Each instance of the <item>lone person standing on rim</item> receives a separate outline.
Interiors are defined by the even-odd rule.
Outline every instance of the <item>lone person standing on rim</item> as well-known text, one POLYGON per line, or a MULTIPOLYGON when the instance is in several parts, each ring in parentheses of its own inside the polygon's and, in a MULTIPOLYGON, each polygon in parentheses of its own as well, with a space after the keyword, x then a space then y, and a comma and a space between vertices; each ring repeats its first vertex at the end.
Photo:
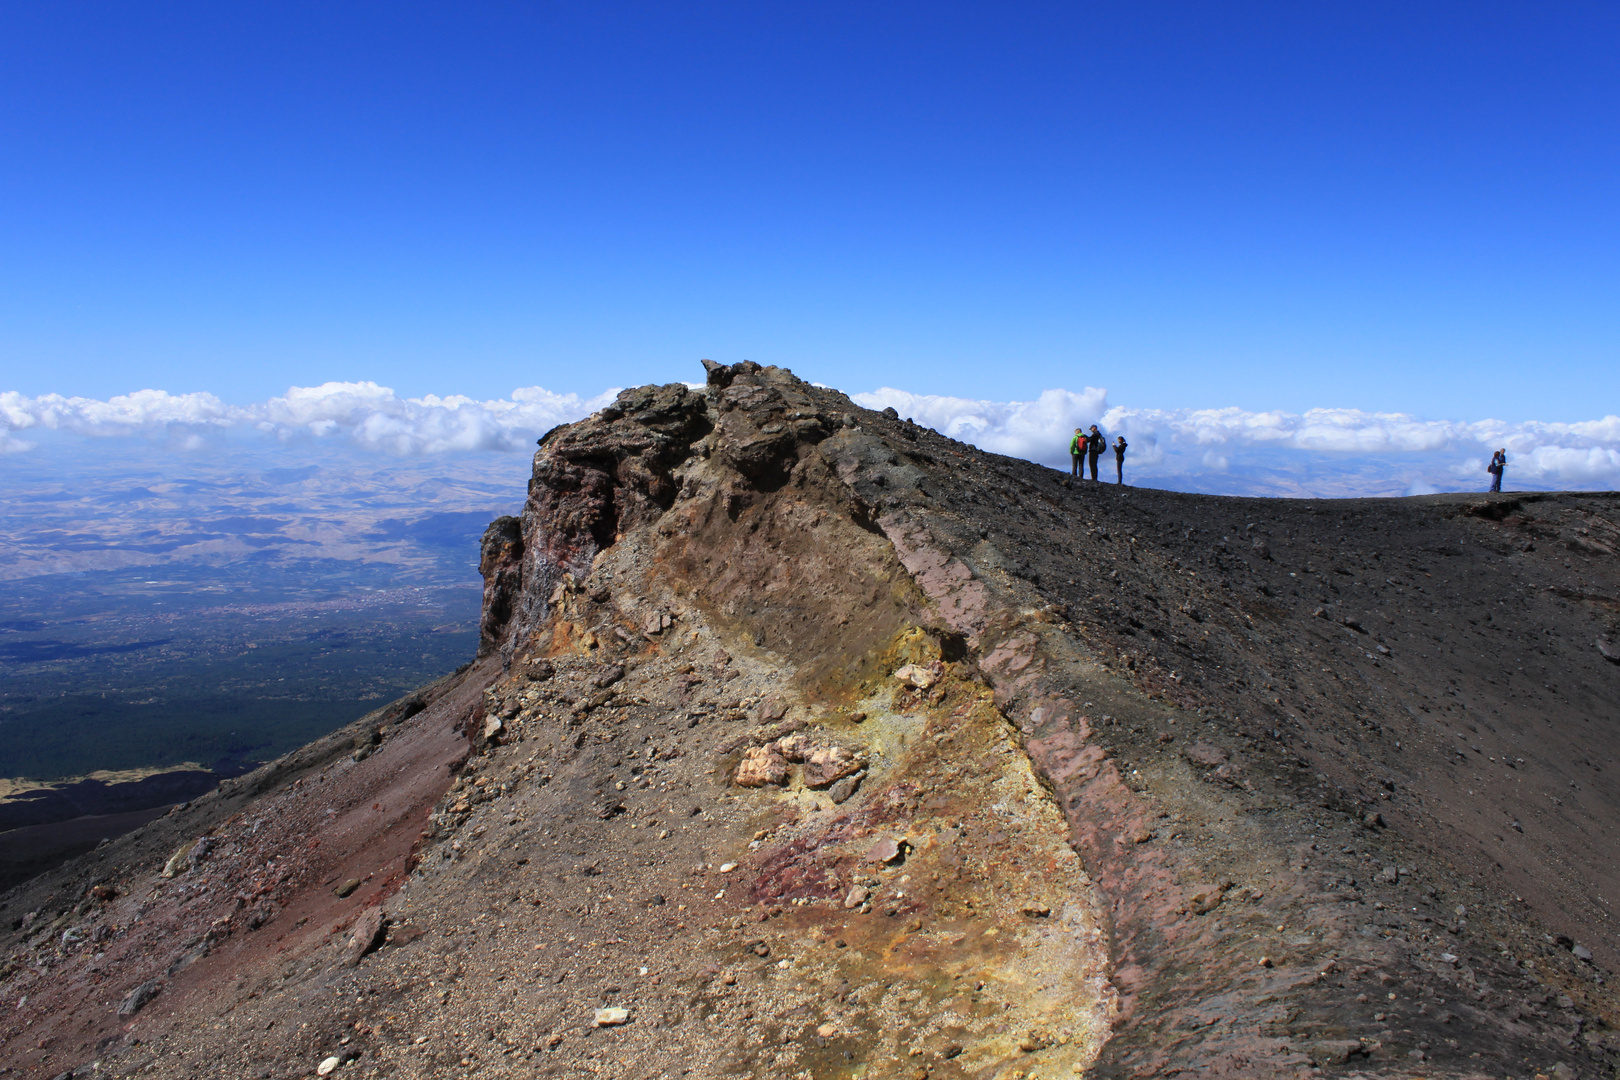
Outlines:
POLYGON ((1071 477, 1083 478, 1082 462, 1087 442, 1081 428, 1077 427, 1071 440, 1070 448, 1072 466, 1071 471, 1071 477))
POLYGON ((1113 449, 1116 460, 1117 478, 1117 484, 1123 484, 1123 464, 1128 446, 1127 442, 1123 436, 1117 436, 1113 449))
POLYGON ((1087 439, 1090 473, 1092 481, 1098 481, 1098 459, 1106 444, 1106 438, 1100 432, 1096 425, 1092 425, 1087 439))

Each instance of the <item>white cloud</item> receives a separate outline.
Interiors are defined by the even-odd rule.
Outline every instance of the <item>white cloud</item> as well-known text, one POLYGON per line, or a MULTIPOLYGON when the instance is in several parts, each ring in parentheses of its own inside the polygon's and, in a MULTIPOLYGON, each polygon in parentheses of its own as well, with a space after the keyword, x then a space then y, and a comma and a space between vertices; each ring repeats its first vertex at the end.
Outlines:
POLYGON ((1067 468, 1067 442, 1072 428, 1097 423, 1108 435, 1124 434, 1131 446, 1126 471, 1140 480, 1209 491, 1311 495, 1423 492, 1486 487, 1485 464, 1494 448, 1505 447, 1510 457, 1508 484, 1550 488, 1620 488, 1620 416, 1577 423, 1427 420, 1407 414, 1324 408, 1294 414, 1278 411, 1252 412, 1237 408, 1162 410, 1108 405, 1106 390, 1047 390, 1032 402, 993 402, 917 394, 888 388, 853 397, 871 409, 889 406, 948 435, 990 450, 1067 468))
POLYGON ((858 393, 850 396, 861 406, 877 410, 893 406, 902 417, 909 417, 950 437, 997 453, 1039 460, 1051 459, 1054 440, 1064 456, 1072 431, 1098 422, 1106 407, 1106 390, 1087 388, 1080 392, 1047 389, 1034 402, 992 402, 934 395, 921 395, 886 387, 870 393, 858 393))
POLYGON ((225 404, 212 394, 204 393, 174 395, 158 390, 143 390, 102 400, 48 394, 30 399, 13 391, 0 392, 0 422, 7 433, 34 428, 63 430, 92 435, 126 435, 174 426, 228 426, 237 422, 239 410, 225 404))
POLYGON ((0 393, 0 452, 20 452, 34 445, 14 436, 26 430, 59 431, 94 437, 141 435, 170 437, 182 448, 197 449, 208 444, 201 436, 209 430, 251 429, 282 439, 343 438, 361 447, 402 454, 515 449, 529 445, 535 436, 556 425, 581 418, 609 403, 618 391, 613 388, 592 399, 556 394, 539 387, 519 388, 509 398, 482 401, 462 396, 402 398, 391 389, 372 382, 330 382, 314 387, 293 387, 284 395, 250 406, 232 406, 207 393, 175 395, 159 390, 146 390, 105 400, 49 395, 30 398, 14 392, 0 393))
POLYGON ((511 450, 529 445, 535 436, 559 424, 579 419, 610 403, 618 392, 615 387, 592 399, 556 394, 539 387, 519 388, 507 399, 481 401, 458 395, 402 399, 390 389, 372 382, 327 383, 317 387, 296 387, 260 406, 259 428, 288 438, 304 433, 320 437, 344 435, 360 446, 401 454, 483 450, 511 450))

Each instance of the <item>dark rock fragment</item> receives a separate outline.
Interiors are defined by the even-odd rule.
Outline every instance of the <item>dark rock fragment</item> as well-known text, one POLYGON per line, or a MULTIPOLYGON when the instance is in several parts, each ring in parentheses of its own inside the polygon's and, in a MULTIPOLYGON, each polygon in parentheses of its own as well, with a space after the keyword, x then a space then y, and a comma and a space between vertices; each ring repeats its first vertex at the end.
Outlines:
POLYGON ((381 908, 375 906, 368 909, 357 918, 345 949, 344 964, 348 966, 356 966, 364 956, 381 944, 384 938, 387 925, 387 920, 381 908))
POLYGON ((154 979, 142 983, 131 989, 122 1000, 116 1013, 121 1017, 134 1016, 160 993, 161 985, 158 980, 154 979))

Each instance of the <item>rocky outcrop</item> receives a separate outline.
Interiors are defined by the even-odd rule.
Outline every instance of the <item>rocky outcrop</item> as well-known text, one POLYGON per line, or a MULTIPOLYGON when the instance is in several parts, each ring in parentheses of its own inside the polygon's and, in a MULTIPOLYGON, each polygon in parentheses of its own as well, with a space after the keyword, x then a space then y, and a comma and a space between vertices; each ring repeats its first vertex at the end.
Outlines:
POLYGON ((505 515, 491 522, 481 539, 479 569, 484 581, 478 654, 481 658, 499 648, 516 605, 521 601, 525 547, 520 518, 505 515))
POLYGON ((519 634, 531 633, 547 619, 552 592, 567 578, 585 578, 596 554, 616 541, 621 532, 651 521, 673 502, 677 489, 671 470, 690 454, 693 443, 711 429, 707 398, 678 383, 623 391, 613 404, 581 424, 555 429, 540 441, 520 528, 522 603, 486 615, 491 638, 501 635, 511 622, 519 634))

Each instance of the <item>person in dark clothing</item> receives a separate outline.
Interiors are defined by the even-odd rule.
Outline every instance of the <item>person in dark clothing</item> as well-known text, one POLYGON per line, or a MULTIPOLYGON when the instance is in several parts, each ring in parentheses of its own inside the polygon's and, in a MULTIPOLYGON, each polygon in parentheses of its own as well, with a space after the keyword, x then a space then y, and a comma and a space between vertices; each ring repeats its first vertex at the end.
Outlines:
POLYGON ((1123 484, 1123 464, 1128 446, 1127 442, 1123 436, 1118 436, 1113 448, 1116 460, 1117 484, 1123 484))
POLYGON ((1091 479, 1095 482, 1098 478, 1098 459, 1106 444, 1106 438, 1100 432, 1096 425, 1092 425, 1087 440, 1087 449, 1091 479))
POLYGON ((1071 462, 1071 476, 1078 478, 1083 478, 1082 462, 1088 441, 1080 428, 1076 428, 1070 444, 1071 462))
POLYGON ((1490 488, 1490 492, 1500 492, 1506 464, 1505 447, 1494 452, 1488 471, 1493 475, 1492 484, 1490 488))

